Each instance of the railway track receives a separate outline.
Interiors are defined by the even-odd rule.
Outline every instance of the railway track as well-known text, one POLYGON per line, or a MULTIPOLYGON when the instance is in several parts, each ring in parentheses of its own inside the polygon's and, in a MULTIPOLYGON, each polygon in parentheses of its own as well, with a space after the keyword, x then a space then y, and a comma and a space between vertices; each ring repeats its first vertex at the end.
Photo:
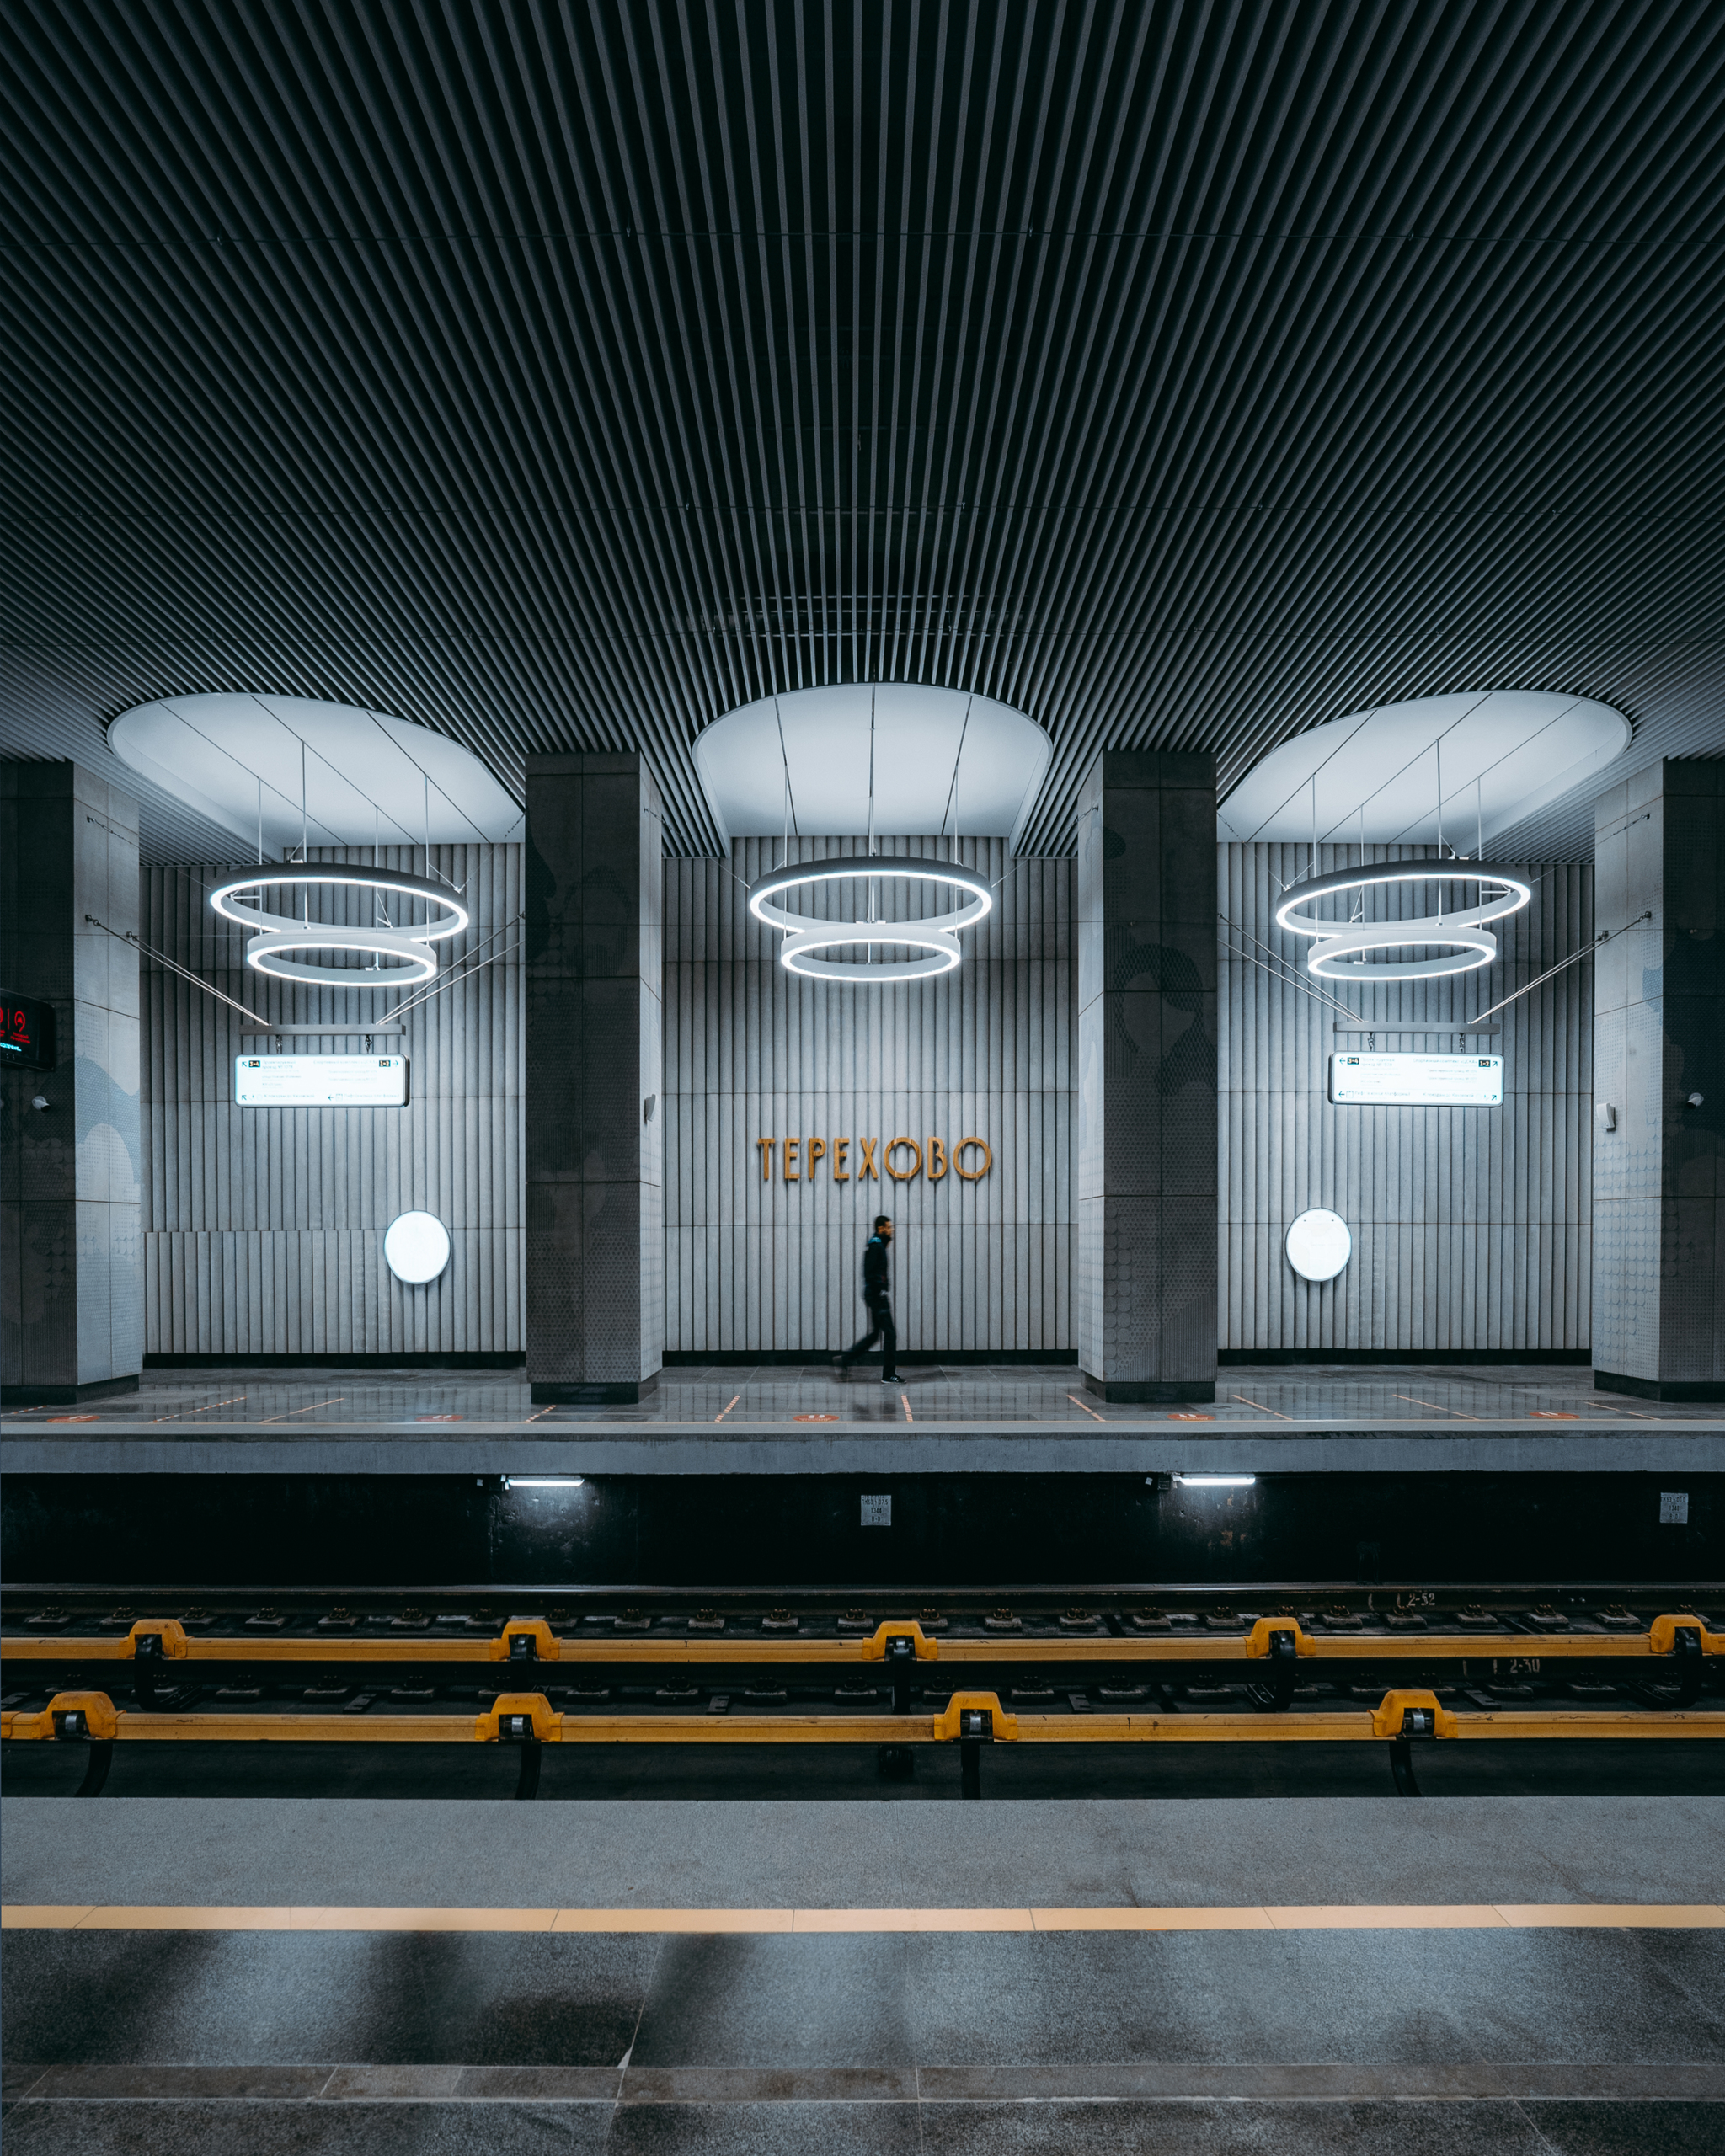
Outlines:
POLYGON ((1571 1588, 1279 1588, 1226 1602, 1197 1588, 1108 1588, 1078 1601, 1039 1590, 868 1596, 582 1593, 515 1598, 353 1589, 339 1595, 270 1591, 14 1591, 0 1608, 1 1733, 7 1740, 83 1742, 92 1752, 83 1795, 100 1790, 115 1742, 499 1742, 521 1747, 520 1795, 533 1793, 545 1744, 874 1743, 891 1771, 919 1744, 958 1744, 966 1794, 977 1794, 985 1743, 1389 1742, 1397 1787, 1415 1795, 1414 1741, 1725 1737, 1725 1716, 1704 1702, 1725 1689, 1725 1625, 1717 1591, 1580 1584, 1571 1588))

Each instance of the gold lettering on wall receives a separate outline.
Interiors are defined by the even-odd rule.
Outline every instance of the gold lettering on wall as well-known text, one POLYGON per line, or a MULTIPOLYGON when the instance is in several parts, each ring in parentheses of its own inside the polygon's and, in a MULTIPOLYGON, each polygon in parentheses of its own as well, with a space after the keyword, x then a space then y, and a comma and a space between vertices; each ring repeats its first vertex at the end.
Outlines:
POLYGON ((896 1182, 913 1180, 921 1171, 922 1164, 921 1149, 915 1140, 900 1135, 889 1143, 882 1156, 888 1176, 896 1182), (893 1154, 900 1148, 909 1148, 914 1157, 914 1165, 907 1170, 900 1171, 893 1166, 893 1154))
POLYGON ((786 1182, 815 1182, 818 1163, 830 1160, 835 1183, 879 1180, 876 1156, 890 1180, 902 1184, 924 1175, 931 1183, 938 1183, 952 1168, 964 1182, 980 1182, 992 1169, 992 1153, 987 1141, 973 1134, 951 1145, 935 1134, 922 1142, 901 1134, 884 1145, 875 1138, 759 1138, 753 1141, 761 1153, 763 1182, 773 1181, 773 1148, 780 1147, 781 1179, 786 1182), (853 1175, 849 1164, 853 1145, 860 1155, 853 1175), (980 1155, 980 1165, 967 1165, 966 1155, 980 1155), (909 1154, 909 1165, 896 1165, 897 1156, 909 1154))

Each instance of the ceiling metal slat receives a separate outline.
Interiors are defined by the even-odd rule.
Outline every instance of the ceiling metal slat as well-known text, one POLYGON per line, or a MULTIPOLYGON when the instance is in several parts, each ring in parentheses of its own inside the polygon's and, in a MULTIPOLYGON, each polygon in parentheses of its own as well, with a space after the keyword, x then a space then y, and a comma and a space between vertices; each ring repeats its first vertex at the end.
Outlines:
MULTIPOLYGON (((776 690, 883 674, 1005 696, 1050 728, 1056 750, 1028 842, 1063 846, 1084 765, 1101 744, 1208 746, 1231 776, 1298 728, 1379 700, 1494 682, 1607 695, 1637 718, 1640 753, 1701 739, 1721 645, 1721 536, 1707 509, 1724 463, 1725 15, 1695 0, 1440 9, 1316 0, 1027 9, 823 3, 626 14, 532 0, 502 14, 200 0, 89 18, 20 0, 19 34, 0 61, 3 363, 4 740, 29 752, 99 755, 101 721, 145 695, 235 686, 350 696, 450 732, 514 783, 533 748, 638 743, 660 779, 676 846, 716 843, 691 748, 719 711, 776 690)), ((1584 843, 1585 803, 1536 819, 1549 843, 1584 843)), ((190 826, 147 801, 147 835, 190 826)))

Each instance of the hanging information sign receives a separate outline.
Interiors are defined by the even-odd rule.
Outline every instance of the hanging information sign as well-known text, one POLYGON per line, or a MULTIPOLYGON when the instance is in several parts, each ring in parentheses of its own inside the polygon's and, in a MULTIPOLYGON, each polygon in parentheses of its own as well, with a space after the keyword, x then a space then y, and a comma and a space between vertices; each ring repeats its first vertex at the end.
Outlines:
POLYGON ((406 1056, 370 1056, 334 1054, 312 1055, 280 1054, 235 1059, 235 1101, 242 1107, 400 1107, 407 1105, 409 1068, 406 1056))
POLYGON ((1425 1105, 1464 1107, 1500 1107, 1503 1100, 1503 1059, 1498 1056, 1384 1053, 1336 1054, 1330 1057, 1329 1101, 1336 1105, 1425 1105))

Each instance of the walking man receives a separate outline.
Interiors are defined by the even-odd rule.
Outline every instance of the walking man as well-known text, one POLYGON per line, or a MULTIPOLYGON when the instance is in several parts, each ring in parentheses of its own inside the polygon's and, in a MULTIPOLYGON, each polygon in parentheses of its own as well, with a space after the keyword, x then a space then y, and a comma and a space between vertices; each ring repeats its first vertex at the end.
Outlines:
POLYGON ((848 1352, 833 1357, 836 1370, 841 1378, 846 1375, 852 1361, 869 1351, 879 1337, 883 1345, 883 1384, 895 1385, 896 1335, 890 1301, 889 1249, 894 1233, 890 1216, 880 1215, 874 1219, 873 1233, 864 1251, 862 1263, 862 1295, 870 1320, 868 1331, 848 1352))

